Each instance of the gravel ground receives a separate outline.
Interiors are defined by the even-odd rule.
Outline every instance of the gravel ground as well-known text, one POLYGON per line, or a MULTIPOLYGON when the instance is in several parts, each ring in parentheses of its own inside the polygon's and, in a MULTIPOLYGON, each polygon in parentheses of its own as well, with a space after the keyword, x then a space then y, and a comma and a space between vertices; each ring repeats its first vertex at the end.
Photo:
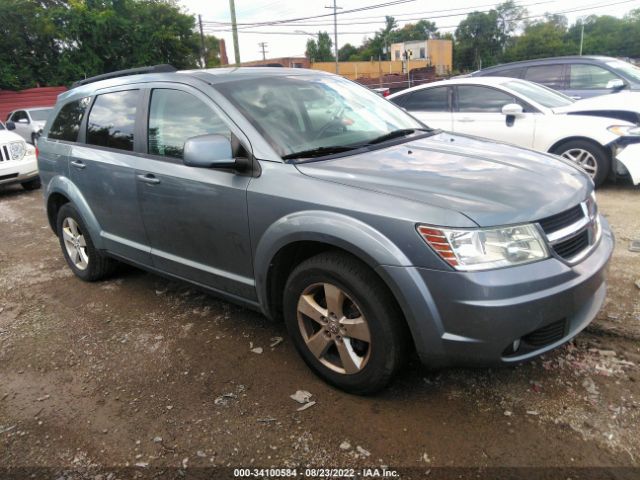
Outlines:
POLYGON ((404 470, 403 478, 482 478, 483 473, 497 479, 517 471, 520 478, 638 478, 640 453, 640 344, 640 253, 628 251, 630 240, 640 238, 640 188, 610 185, 597 192, 601 210, 609 219, 617 237, 607 301, 596 321, 571 344, 547 356, 517 367, 487 370, 457 369, 430 372, 414 361, 391 388, 374 397, 362 398, 338 392, 315 377, 297 356, 281 324, 199 292, 192 287, 127 267, 109 281, 89 285, 75 278, 65 264, 57 242, 46 221, 40 191, 26 192, 15 186, 0 190, 0 477, 65 478, 113 479, 134 477, 181 478, 207 473, 209 479, 233 475, 227 467, 388 467, 404 470), (301 412, 290 396, 298 390, 310 391, 315 404, 301 412), (571 467, 571 476, 556 468, 571 467), (491 469, 502 465, 519 470, 491 469))

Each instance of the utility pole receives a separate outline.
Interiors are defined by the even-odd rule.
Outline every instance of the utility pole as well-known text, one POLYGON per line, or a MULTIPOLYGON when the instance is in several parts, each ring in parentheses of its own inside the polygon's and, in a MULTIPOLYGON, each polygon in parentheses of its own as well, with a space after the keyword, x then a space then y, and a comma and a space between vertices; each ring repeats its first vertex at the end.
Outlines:
POLYGON ((585 23, 581 22, 581 33, 580 40, 579 55, 582 56, 583 48, 584 30, 584 24, 585 23))
POLYGON ((265 50, 268 44, 267 42, 259 42, 258 44, 261 49, 263 60, 266 60, 266 50, 265 50))
POLYGON ((236 17, 234 0, 229 0, 232 27, 234 50, 235 62, 235 66, 238 67, 240 66, 240 57, 238 35, 236 17))
POLYGON ((200 14, 198 16, 199 27, 200 33, 201 49, 200 53, 201 61, 201 67, 204 68, 206 67, 206 55, 203 30, 202 18, 200 14))
POLYGON ((334 40, 335 62, 335 73, 338 74, 339 72, 338 44, 337 27, 337 10, 343 8, 337 6, 337 0, 333 0, 333 7, 329 6, 324 8, 332 8, 334 13, 334 40))

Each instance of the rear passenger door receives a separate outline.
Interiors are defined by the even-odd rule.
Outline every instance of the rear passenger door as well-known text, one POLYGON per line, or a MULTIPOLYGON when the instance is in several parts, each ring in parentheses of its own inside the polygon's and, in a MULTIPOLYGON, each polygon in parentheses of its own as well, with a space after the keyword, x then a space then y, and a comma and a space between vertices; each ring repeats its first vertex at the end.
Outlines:
POLYGON ((452 131, 451 95, 451 89, 445 86, 443 87, 423 88, 408 93, 397 103, 430 127, 452 131))
POLYGON ((192 137, 208 134, 221 134, 240 142, 246 150, 251 151, 248 139, 207 96, 192 87, 170 84, 159 84, 147 93, 148 125, 146 136, 145 159, 136 172, 143 221, 151 245, 154 266, 161 270, 211 288, 247 299, 256 299, 253 277, 251 249, 249 237, 246 191, 252 177, 248 174, 241 174, 232 169, 199 168, 183 165, 183 151, 186 140, 192 137))
POLYGON ((82 125, 78 144, 72 145, 69 155, 70 175, 73 182, 80 190, 101 227, 101 236, 106 247, 112 253, 131 260, 145 264, 150 264, 150 251, 139 209, 135 168, 140 159, 134 152, 137 143, 143 141, 136 128, 136 123, 140 124, 144 122, 140 106, 145 98, 141 89, 124 89, 102 91, 93 98, 89 113, 82 125))

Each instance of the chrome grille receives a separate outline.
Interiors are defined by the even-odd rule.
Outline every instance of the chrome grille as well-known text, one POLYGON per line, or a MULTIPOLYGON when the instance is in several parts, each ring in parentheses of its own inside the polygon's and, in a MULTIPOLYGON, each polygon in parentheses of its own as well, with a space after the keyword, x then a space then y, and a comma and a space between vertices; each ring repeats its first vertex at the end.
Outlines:
POLYGON ((538 221, 540 226, 545 233, 549 243, 556 255, 570 262, 576 262, 586 256, 599 239, 600 227, 596 203, 591 196, 588 200, 568 210, 538 221))

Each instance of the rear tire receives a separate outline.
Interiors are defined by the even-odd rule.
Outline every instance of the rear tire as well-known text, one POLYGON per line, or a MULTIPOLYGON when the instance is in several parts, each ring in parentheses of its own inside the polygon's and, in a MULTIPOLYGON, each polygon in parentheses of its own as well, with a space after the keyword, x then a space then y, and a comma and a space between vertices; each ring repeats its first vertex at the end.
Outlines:
POLYGON ((605 148, 589 140, 571 140, 561 144, 554 148, 553 153, 563 157, 581 166, 591 177, 596 187, 598 187, 605 181, 609 174, 611 166, 611 160, 610 155, 605 148))
POLYGON ((72 205, 67 203, 60 208, 57 217, 57 231, 62 251, 67 263, 75 275, 84 281, 91 282, 103 279, 112 274, 117 265, 116 261, 101 254, 95 247, 87 229, 80 215, 72 205))
POLYGON ((350 255, 339 252, 326 252, 313 257, 299 264, 290 275, 286 284, 283 301, 285 323, 295 346, 307 365, 318 375, 330 384, 348 392, 358 394, 370 394, 387 386, 404 362, 408 348, 408 330, 401 312, 388 288, 374 272, 364 264, 350 255))
POLYGON ((39 189, 41 186, 41 181, 39 177, 37 177, 33 179, 25 182, 20 183, 24 189, 28 191, 39 189))

